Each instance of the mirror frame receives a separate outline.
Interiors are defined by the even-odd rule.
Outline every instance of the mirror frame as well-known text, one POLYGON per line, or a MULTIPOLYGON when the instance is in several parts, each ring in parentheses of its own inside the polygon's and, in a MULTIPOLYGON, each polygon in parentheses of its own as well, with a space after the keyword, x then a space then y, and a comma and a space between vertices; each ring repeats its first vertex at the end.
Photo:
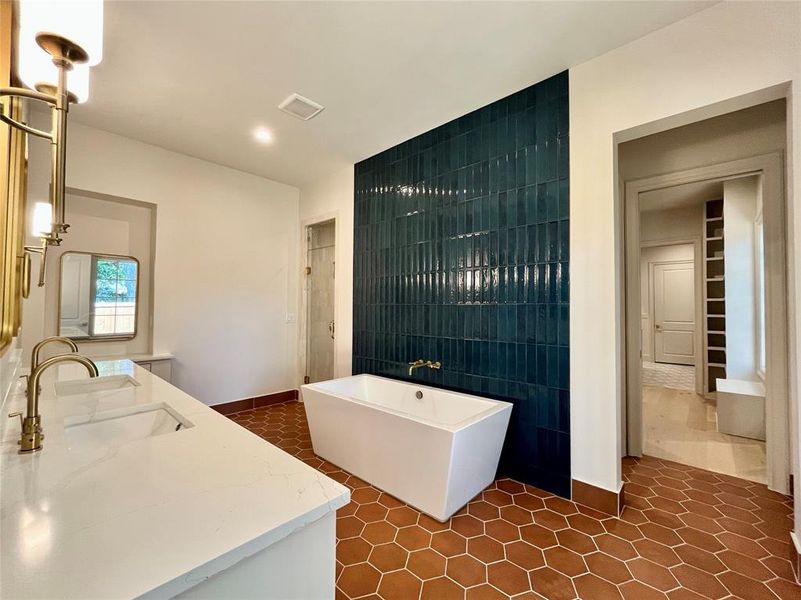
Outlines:
POLYGON ((136 287, 134 323, 134 330, 132 334, 118 335, 100 335, 81 337, 75 337, 65 336, 77 342, 92 342, 125 341, 134 339, 138 335, 139 329, 140 303, 139 299, 140 293, 141 263, 137 258, 129 255, 120 255, 82 251, 77 251, 69 250, 62 253, 59 258, 58 282, 57 291, 57 308, 56 323, 57 331, 56 335, 61 335, 61 302, 63 262, 64 256, 72 254, 84 255, 101 258, 130 260, 136 262, 136 287))

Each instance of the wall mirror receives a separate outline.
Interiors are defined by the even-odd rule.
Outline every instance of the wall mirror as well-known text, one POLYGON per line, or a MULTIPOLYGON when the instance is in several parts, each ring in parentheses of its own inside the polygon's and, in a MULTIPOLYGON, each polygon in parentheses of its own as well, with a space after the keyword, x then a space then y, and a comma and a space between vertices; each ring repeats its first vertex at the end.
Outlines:
POLYGON ((60 258, 59 295, 59 335, 74 339, 89 340, 130 339, 136 336, 137 328, 137 314, 139 262, 135 257, 75 252, 65 252, 60 258))

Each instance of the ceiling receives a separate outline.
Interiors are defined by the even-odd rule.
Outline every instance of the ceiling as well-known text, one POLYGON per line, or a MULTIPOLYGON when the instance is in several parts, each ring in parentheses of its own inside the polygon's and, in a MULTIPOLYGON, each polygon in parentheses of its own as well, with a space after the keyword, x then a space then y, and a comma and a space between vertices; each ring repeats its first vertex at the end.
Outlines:
POLYGON ((358 2, 106 1, 104 62, 93 68, 90 101, 70 112, 77 121, 175 151, 298 186, 357 161, 700 10, 714 2, 655 1, 637 2, 358 2), (327 107, 320 115, 305 123, 278 110, 277 105, 294 91, 327 107), (256 126, 269 127, 275 138, 270 145, 259 145, 251 135, 256 126))
POLYGON ((639 198, 641 212, 648 212, 660 210, 667 210, 692 206, 705 203, 706 201, 719 199, 723 198, 723 180, 714 180, 689 183, 640 193, 639 198))

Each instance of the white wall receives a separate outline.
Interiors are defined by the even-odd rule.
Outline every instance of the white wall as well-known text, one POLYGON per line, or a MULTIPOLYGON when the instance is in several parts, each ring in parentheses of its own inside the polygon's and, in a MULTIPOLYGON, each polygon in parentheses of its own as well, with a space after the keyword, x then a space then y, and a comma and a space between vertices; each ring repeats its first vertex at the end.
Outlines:
POLYGON ((671 209, 651 211, 641 213, 640 224, 640 243, 648 243, 656 241, 685 240, 703 237, 704 213, 704 207, 701 202, 695 205, 671 209))
MULTIPOLYGON (((723 2, 570 70, 571 288, 571 477, 616 492, 621 484, 619 450, 621 438, 621 406, 623 395, 623 343, 622 268, 622 227, 616 151, 617 143, 777 98, 801 84, 801 3, 744 3, 723 2)), ((801 191, 794 173, 800 172, 798 147, 801 95, 795 90, 787 106, 793 135, 787 147, 791 166, 788 170, 791 234, 801 230, 801 212, 792 208, 801 191)), ((801 320, 792 304, 794 339, 801 320)), ((789 265, 797 280, 799 264, 789 265)), ((791 374, 797 390, 799 372, 791 374)), ((793 353, 789 364, 797 364, 793 353)), ((788 250, 792 261, 793 245, 788 250)))
MULTIPOLYGON (((299 189, 71 122, 68 139, 67 186, 71 189, 155 204, 157 219, 155 250, 153 352, 174 352, 173 383, 209 405, 296 388, 297 325, 286 318, 297 309, 299 189)), ((29 196, 33 200, 47 197, 48 173, 47 147, 42 141, 31 142, 29 196)), ((26 302, 25 313, 45 311, 41 296, 26 302)))
POLYGON ((756 354, 757 349, 756 332, 755 218, 760 184, 757 176, 724 181, 724 201, 723 205, 724 241, 725 308, 726 320, 726 378, 739 379, 758 382, 756 354))
MULTIPOLYGON (((300 217, 301 227, 336 218, 335 290, 335 313, 336 328, 334 377, 342 377, 350 375, 352 371, 353 289, 353 234, 354 169, 353 165, 349 165, 328 176, 302 188, 300 192, 300 217)), ((302 382, 305 347, 305 341, 301 338, 299 346, 299 367, 296 377, 296 382, 302 382)), ((297 310, 302 319, 302 307, 297 310)), ((305 240, 305 236, 301 235, 298 239, 305 240)))

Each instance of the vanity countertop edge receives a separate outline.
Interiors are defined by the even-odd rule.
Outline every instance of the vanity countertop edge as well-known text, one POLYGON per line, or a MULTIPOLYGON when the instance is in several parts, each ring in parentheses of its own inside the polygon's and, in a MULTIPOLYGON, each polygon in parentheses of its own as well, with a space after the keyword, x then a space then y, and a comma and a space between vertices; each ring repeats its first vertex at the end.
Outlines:
POLYGON ((80 365, 66 364, 54 367, 43 377, 40 403, 45 440, 40 453, 18 454, 19 422, 7 414, 26 408, 22 382, 15 384, 0 413, 0 523, 3 532, 0 559, 0 598, 56 598, 170 597, 188 589, 346 505, 351 497, 348 488, 266 441, 129 360, 98 361, 101 376, 129 375, 140 385, 123 389, 57 397, 55 382, 86 378, 80 365), (163 405, 178 414, 191 425, 175 432, 139 439, 120 445, 84 447, 70 440, 68 423, 98 419, 108 410, 146 410, 163 405))

